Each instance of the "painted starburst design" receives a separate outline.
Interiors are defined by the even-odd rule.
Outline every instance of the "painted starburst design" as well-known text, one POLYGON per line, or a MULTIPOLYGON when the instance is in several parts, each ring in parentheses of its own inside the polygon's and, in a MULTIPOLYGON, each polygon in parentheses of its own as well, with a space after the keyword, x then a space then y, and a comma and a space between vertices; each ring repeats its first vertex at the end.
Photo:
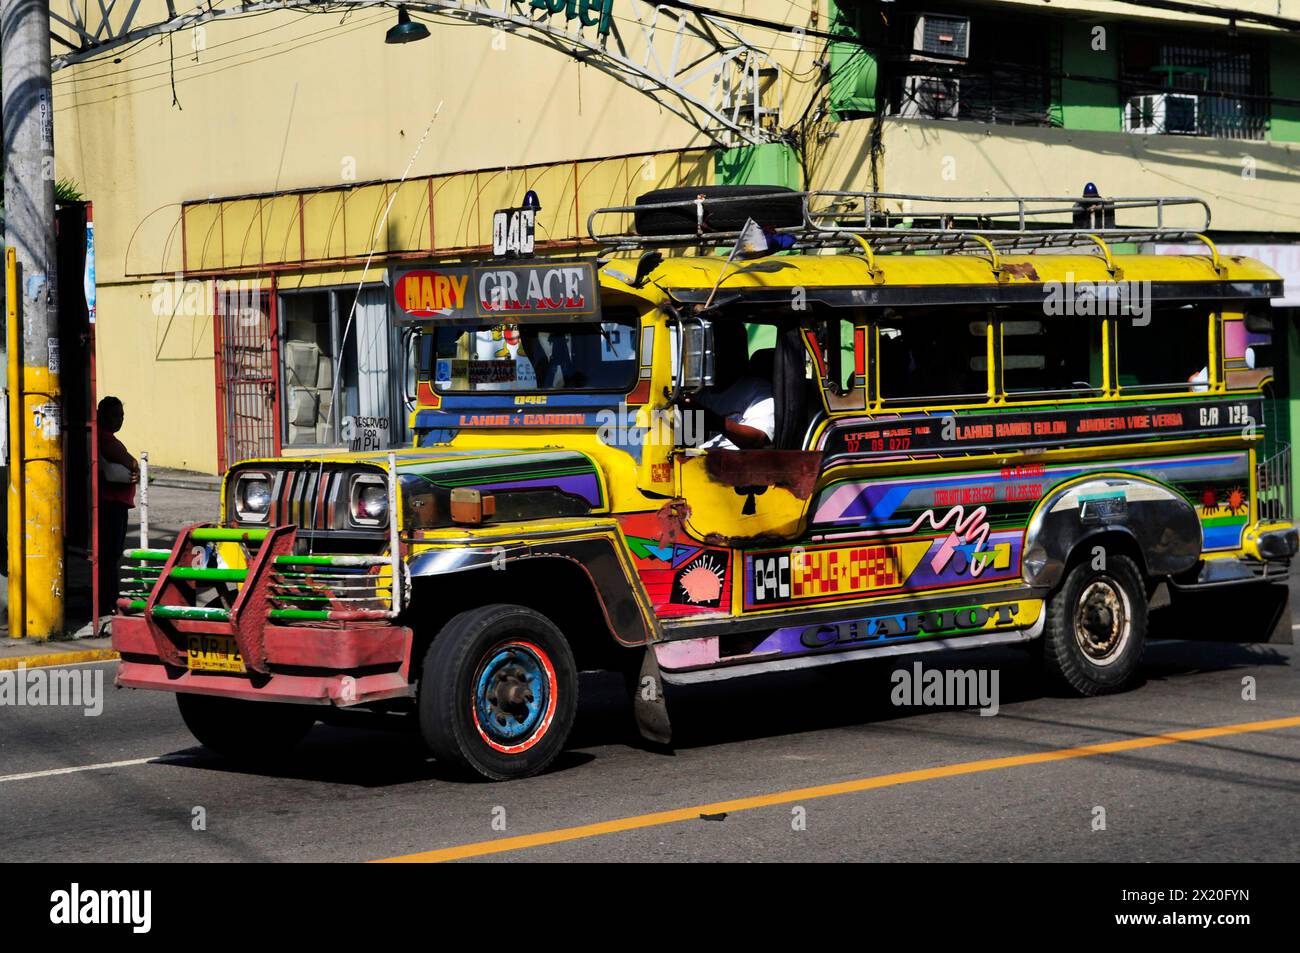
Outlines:
POLYGON ((1239 487, 1235 487, 1229 491, 1226 503, 1226 507, 1229 513, 1236 515, 1246 509, 1246 499, 1245 492, 1239 487))
POLYGON ((722 586, 722 565, 711 557, 706 556, 700 559, 680 576, 679 583, 688 602, 694 604, 713 602, 720 598, 722 586))

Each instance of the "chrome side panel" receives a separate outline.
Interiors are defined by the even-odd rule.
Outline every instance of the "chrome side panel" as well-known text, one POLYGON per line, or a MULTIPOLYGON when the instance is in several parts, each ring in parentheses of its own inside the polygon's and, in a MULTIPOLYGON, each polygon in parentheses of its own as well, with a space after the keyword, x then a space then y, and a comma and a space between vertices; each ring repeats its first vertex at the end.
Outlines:
POLYGON ((1071 553, 1089 539, 1107 533, 1121 533, 1131 538, 1142 553, 1148 574, 1155 577, 1178 574, 1195 566, 1202 554, 1202 528, 1194 507, 1180 494, 1156 481, 1130 476, 1085 478, 1054 490, 1038 506, 1027 529, 1021 575, 1030 586, 1049 588, 1059 583, 1071 553))

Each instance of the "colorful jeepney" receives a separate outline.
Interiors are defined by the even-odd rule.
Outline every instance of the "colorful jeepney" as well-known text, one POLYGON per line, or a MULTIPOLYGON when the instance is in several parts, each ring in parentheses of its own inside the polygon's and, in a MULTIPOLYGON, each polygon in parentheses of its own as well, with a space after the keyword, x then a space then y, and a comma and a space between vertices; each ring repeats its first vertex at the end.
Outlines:
POLYGON ((1061 683, 1084 695, 1122 689, 1138 671, 1151 606, 1207 621, 1204 598, 1260 609, 1245 638, 1291 638, 1284 579, 1298 539, 1290 518, 1288 449, 1268 426, 1269 298, 1281 294, 1280 277, 1256 261, 1219 255, 1200 223, 1172 225, 1196 200, 1108 200, 1095 228, 1080 228, 1072 199, 975 200, 976 205, 860 193, 751 195, 703 188, 694 196, 593 214, 590 231, 606 253, 579 260, 521 259, 395 267, 388 274, 393 318, 419 334, 414 446, 396 451, 240 462, 225 475, 220 523, 186 528, 171 549, 130 552, 133 579, 113 626, 121 686, 176 691, 184 718, 201 742, 231 756, 274 757, 331 707, 412 713, 435 757, 494 779, 539 772, 560 752, 575 716, 580 669, 625 672, 643 735, 670 740, 663 686, 942 649, 1023 643, 1061 683), (690 398, 722 389, 755 374, 776 405, 768 447, 718 449, 690 398), (1119 254, 1115 246, 1154 241, 1201 241, 1204 255, 1119 254))

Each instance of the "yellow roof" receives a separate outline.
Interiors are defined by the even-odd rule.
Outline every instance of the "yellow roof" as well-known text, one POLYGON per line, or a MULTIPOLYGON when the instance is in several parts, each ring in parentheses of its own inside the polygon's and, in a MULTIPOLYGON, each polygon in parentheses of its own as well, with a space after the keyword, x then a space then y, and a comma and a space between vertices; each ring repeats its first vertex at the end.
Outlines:
MULTIPOLYGON (((756 260, 732 262, 721 285, 722 289, 783 288, 799 286, 846 287, 869 285, 971 285, 1000 283, 988 256, 965 254, 908 254, 878 255, 874 260, 878 275, 871 275, 868 258, 863 254, 779 255, 756 260)), ((1282 277, 1262 263, 1242 256, 1220 256, 1219 262, 1225 273, 1219 275, 1208 252, 1204 255, 1113 255, 1112 260, 1123 280, 1162 283, 1207 282, 1280 282, 1282 277)), ((1114 282, 1106 261, 1099 254, 998 255, 1002 283, 1037 284, 1050 281, 1114 282)), ((711 289, 726 263, 722 256, 668 257, 653 273, 653 280, 666 289, 711 289)))

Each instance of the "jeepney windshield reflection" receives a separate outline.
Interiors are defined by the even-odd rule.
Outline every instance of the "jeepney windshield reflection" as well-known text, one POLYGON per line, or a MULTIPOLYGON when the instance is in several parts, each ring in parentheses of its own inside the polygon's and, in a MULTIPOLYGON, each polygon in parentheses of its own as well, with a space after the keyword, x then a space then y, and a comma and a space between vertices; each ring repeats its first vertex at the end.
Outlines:
POLYGON ((635 381, 637 370, 635 325, 629 320, 603 320, 599 322, 543 324, 449 325, 423 332, 422 369, 438 391, 449 392, 536 391, 569 391, 578 390, 627 391, 635 381))

